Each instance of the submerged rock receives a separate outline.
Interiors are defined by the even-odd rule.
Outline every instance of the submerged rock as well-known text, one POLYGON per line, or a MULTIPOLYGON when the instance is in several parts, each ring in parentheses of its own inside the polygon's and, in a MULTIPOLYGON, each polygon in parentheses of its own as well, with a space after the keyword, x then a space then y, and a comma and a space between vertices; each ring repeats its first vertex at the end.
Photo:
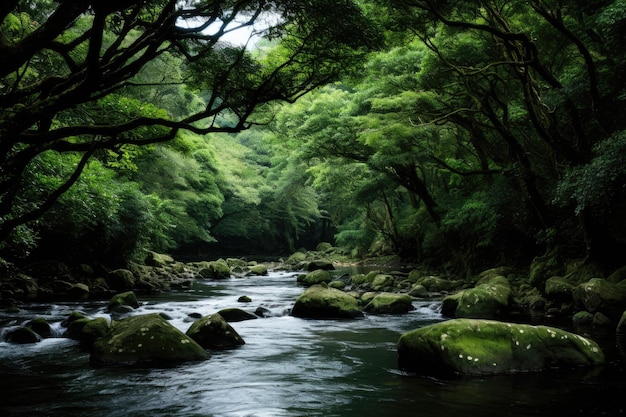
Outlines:
POLYGON ((187 361, 205 360, 209 358, 208 353, 196 342, 169 323, 158 314, 152 314, 136 316, 112 322, 110 334, 95 341, 90 358, 91 363, 96 366, 117 365, 165 365, 187 361))
POLYGON ((201 346, 206 349, 230 349, 246 344, 243 339, 228 323, 220 314, 215 314, 201 318, 193 323, 185 334, 195 341, 201 346))
POLYGON ((311 318, 351 318, 362 317, 363 313, 360 311, 358 299, 337 289, 324 287, 320 285, 314 285, 306 290, 296 301, 291 313, 294 317, 311 318))
POLYGON ((6 340, 11 343, 18 344, 28 344, 37 343, 41 341, 41 337, 34 331, 28 327, 19 327, 14 329, 7 332, 6 336, 6 340))
POLYGON ((364 310, 371 314, 404 314, 414 309, 411 297, 405 294, 385 293, 380 293, 373 298, 366 306, 364 310))
POLYGON ((441 373, 457 373, 471 375, 497 374, 538 371, 550 368, 598 365, 605 362, 604 354, 594 341, 560 329, 549 327, 507 323, 489 320, 465 319, 455 319, 414 330, 402 335, 398 343, 399 367, 407 371, 426 374, 441 373))

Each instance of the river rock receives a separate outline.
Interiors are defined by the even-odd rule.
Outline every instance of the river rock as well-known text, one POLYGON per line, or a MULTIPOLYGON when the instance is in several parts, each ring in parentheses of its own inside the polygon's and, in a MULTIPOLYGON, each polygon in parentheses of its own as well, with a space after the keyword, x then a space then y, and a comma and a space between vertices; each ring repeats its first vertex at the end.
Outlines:
POLYGON ((364 311, 371 314, 404 314, 414 309, 411 297, 405 294, 385 293, 379 293, 365 306, 364 311))
POLYGON ((170 255, 158 253, 153 251, 148 251, 148 252, 144 260, 145 265, 149 266, 158 267, 164 267, 168 265, 172 264, 176 261, 170 255))
POLYGON ((502 276, 490 276, 478 281, 477 285, 473 288, 463 290, 456 294, 443 298, 442 313, 444 316, 456 318, 474 318, 493 319, 501 317, 507 312, 511 295, 511 288, 507 279, 502 276))
POLYGON ((388 287, 392 287, 395 283, 395 279, 392 275, 386 274, 377 274, 374 278, 371 284, 372 290, 376 291, 380 291, 388 287))
POLYGON ((559 276, 555 276, 548 279, 545 283, 545 293, 546 297, 556 300, 563 301, 572 301, 572 290, 574 289, 574 285, 573 285, 564 278, 559 276))
POLYGON ((308 287, 313 285, 325 283, 329 283, 332 281, 332 277, 328 271, 322 269, 318 269, 306 274, 298 276, 297 281, 298 282, 308 287))
POLYGON ((604 364, 605 358, 603 352, 594 341, 566 331, 551 327, 506 323, 497 321, 470 319, 456 319, 431 325, 403 334, 398 343, 399 365, 401 369, 422 374, 445 373, 457 373, 471 375, 479 375, 539 371, 555 367, 567 367, 597 365, 604 364))
POLYGON ((40 336, 34 331, 28 327, 22 326, 11 330, 7 332, 6 336, 6 340, 11 343, 18 344, 31 344, 40 342, 41 340, 40 336))
POLYGON ((307 272, 308 271, 323 270, 334 270, 335 268, 332 262, 328 260, 320 259, 318 260, 314 260, 308 263, 306 267, 307 272))
POLYGON ((311 318, 351 318, 362 317, 363 313, 360 311, 358 299, 340 290, 324 287, 320 285, 315 285, 305 290, 296 301, 291 313, 294 317, 311 318))
POLYGON ((221 309, 218 313, 222 317, 228 322, 239 322, 249 320, 257 319, 257 316, 241 309, 235 308, 228 308, 226 309, 221 309))
POLYGON ((201 345, 204 349, 230 349, 246 344, 243 339, 228 323, 219 313, 204 317, 194 322, 185 334, 201 345))
POLYGON ((80 334, 80 340, 90 346, 99 338, 107 337, 110 333, 110 329, 111 329, 109 321, 102 317, 99 317, 94 319, 88 320, 82 327, 80 334))
POLYGON ((430 292, 446 292, 451 291, 459 287, 462 284, 458 281, 453 281, 439 277, 435 276, 426 276, 419 278, 416 282, 416 284, 419 284, 426 288, 430 292))
POLYGON ((612 320, 618 321, 622 313, 626 308, 626 285, 622 284, 614 284, 604 279, 598 278, 593 278, 587 282, 580 284, 573 289, 572 293, 575 304, 580 308, 592 313, 601 312, 612 320))
POLYGON ((249 267, 250 273, 250 275, 255 276, 264 276, 268 275, 268 269, 266 265, 262 264, 259 264, 249 267))
POLYGON ((68 294, 71 300, 83 300, 88 299, 90 294, 90 290, 89 286, 83 283, 76 283, 72 284, 68 290, 68 294))
POLYGON ((209 358, 208 353, 196 342, 166 321, 158 313, 129 317, 119 321, 112 322, 110 335, 95 340, 89 361, 95 366, 118 365, 164 365, 188 361, 204 360, 209 358))
POLYGON ((223 259, 219 259, 219 260, 207 262, 201 262, 198 273, 204 278, 215 279, 228 279, 231 275, 231 270, 227 262, 223 259))
POLYGON ((111 289, 115 291, 127 291, 133 289, 135 285, 136 280, 134 274, 130 270, 126 269, 118 269, 109 272, 106 276, 106 280, 107 286, 111 289))
POLYGON ((114 311, 122 306, 127 306, 133 309, 139 308, 139 303, 134 292, 129 291, 114 295, 110 300, 108 304, 108 311, 114 311))
POLYGON ((46 319, 42 318, 36 318, 25 323, 25 327, 27 327, 31 329, 41 337, 44 338, 48 338, 52 336, 52 330, 50 325, 46 319))

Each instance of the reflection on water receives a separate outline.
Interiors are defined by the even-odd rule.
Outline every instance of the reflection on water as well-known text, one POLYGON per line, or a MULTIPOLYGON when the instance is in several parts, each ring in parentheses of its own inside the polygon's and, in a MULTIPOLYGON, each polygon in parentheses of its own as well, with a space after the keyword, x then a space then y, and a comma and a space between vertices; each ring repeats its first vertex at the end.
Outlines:
MULTIPOLYGON (((622 393, 626 386, 622 361, 603 368, 484 378, 453 378, 444 380, 406 375, 396 369, 396 342, 402 332, 441 320, 436 303, 416 300, 414 312, 400 316, 369 316, 356 320, 304 320, 285 315, 303 289, 297 286, 293 275, 274 273, 267 277, 197 283, 189 291, 163 294, 141 299, 145 303, 136 313, 163 311, 171 317, 174 325, 184 331, 189 327, 189 313, 210 314, 227 307, 239 307, 251 311, 261 306, 272 311, 272 317, 231 324, 247 343, 239 349, 215 353, 209 361, 162 369, 90 369, 87 355, 72 341, 60 338, 46 340, 36 345, 18 346, 0 342, 0 416, 78 416, 82 417, 155 416, 213 417, 276 416, 457 416, 624 415, 622 393), (240 295, 248 295, 253 301, 248 304, 236 303, 240 295)), ((82 310, 94 316, 105 316, 103 303, 33 306, 34 311, 23 311, 19 317, 0 316, 0 322, 5 324, 39 315, 58 322, 73 310, 82 310)))

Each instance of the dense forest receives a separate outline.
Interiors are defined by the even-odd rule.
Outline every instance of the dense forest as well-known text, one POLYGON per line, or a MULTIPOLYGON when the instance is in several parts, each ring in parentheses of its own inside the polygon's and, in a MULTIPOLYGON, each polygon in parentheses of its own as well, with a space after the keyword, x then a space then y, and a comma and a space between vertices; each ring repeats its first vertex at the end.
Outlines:
POLYGON ((626 241, 626 0, 556 1, 547 0, 445 1, 411 0, 219 1, 3 0, 0 11, 0 256, 15 263, 50 257, 79 262, 120 263, 141 255, 145 249, 188 256, 217 254, 285 254, 326 241, 355 257, 389 254, 437 268, 468 273, 497 265, 528 266, 534 258, 544 257, 555 271, 573 264, 598 266, 606 275, 622 265, 626 241))

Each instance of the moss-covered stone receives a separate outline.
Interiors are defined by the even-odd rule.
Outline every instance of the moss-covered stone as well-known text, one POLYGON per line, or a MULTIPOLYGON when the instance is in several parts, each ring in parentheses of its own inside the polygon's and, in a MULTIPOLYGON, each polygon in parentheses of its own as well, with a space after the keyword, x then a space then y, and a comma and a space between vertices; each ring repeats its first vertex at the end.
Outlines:
POLYGON ((100 317, 87 321, 82 327, 80 334, 80 340, 90 346, 98 339, 103 337, 107 337, 110 333, 110 325, 109 321, 102 317, 100 317))
POLYGON ((386 288, 391 287, 395 284, 395 279, 392 275, 386 274, 379 274, 372 280, 371 286, 374 291, 380 291, 386 288))
POLYGON ((6 335, 6 340, 11 343, 18 344, 31 344, 40 342, 41 340, 40 336, 34 331, 28 327, 22 326, 8 331, 6 335))
POLYGON ((385 293, 381 293, 377 295, 368 303, 364 309, 367 313, 374 314, 404 314, 414 309, 411 297, 405 294, 385 293))
POLYGON ((575 285, 573 285, 562 277, 555 276, 548 279, 545 283, 545 295, 549 298, 558 300, 571 301, 572 297, 572 291, 575 285))
POLYGON ((332 280, 332 276, 326 270, 318 269, 303 275, 298 276, 297 281, 302 284, 309 287, 315 285, 325 283, 330 283, 332 280))
POLYGON ((170 255, 158 253, 153 251, 148 251, 148 252, 144 260, 145 265, 156 267, 164 267, 174 263, 174 259, 170 255))
POLYGON ((108 287, 113 290, 118 291, 126 291, 131 290, 134 288, 136 281, 134 274, 128 269, 119 269, 109 272, 106 276, 106 282, 108 287))
POLYGON ((134 309, 139 308, 139 303, 134 292, 130 291, 120 293, 113 296, 110 300, 107 307, 109 311, 115 310, 118 306, 128 306, 134 309))
POLYGON ((231 277, 231 270, 227 262, 223 259, 219 259, 219 260, 207 262, 202 262, 200 266, 199 273, 202 277, 212 279, 225 279, 231 277))
POLYGON ((52 330, 50 325, 46 319, 42 318, 37 318, 26 322, 25 326, 31 329, 36 333, 43 338, 48 338, 52 336, 52 330))
POLYGON ((325 270, 334 270, 335 268, 332 262, 328 260, 324 259, 320 259, 318 260, 314 260, 308 263, 306 267, 307 272, 308 271, 325 270))
POLYGON ((346 287, 346 283, 343 281, 339 280, 335 280, 333 281, 332 281, 327 285, 331 288, 333 288, 341 290, 345 288, 346 287))
POLYGON ((201 346, 206 349, 231 349, 246 344, 243 339, 228 323, 220 314, 214 314, 195 321, 187 331, 186 334, 201 346))
POLYGON ((423 285, 419 284, 414 284, 411 288, 408 294, 412 297, 422 298, 426 298, 430 295, 428 291, 423 285))
POLYGON ((154 313, 146 315, 134 316, 118 321, 114 321, 111 326, 111 331, 108 336, 97 339, 94 343, 90 358, 91 363, 96 366, 119 365, 165 365, 175 363, 208 359, 208 353, 196 342, 169 323, 158 314, 154 313))
POLYGON ((507 279, 502 276, 491 276, 484 279, 480 280, 474 288, 463 290, 456 294, 444 298, 443 303, 442 314, 455 318, 474 318, 493 319, 501 317, 508 311, 511 294, 511 288, 507 279))
POLYGON ((456 373, 472 375, 496 374, 537 371, 555 367, 565 367, 599 365, 605 362, 604 354, 595 341, 552 327, 506 323, 488 320, 464 319, 457 319, 428 326, 403 334, 398 343, 399 367, 407 371, 427 374, 438 373, 456 373))
POLYGON ((256 276, 263 276, 268 275, 268 269, 266 265, 262 264, 258 264, 250 267, 250 274, 256 276))
POLYGON ((622 284, 614 284, 604 279, 598 278, 594 278, 575 287, 572 292, 575 305, 580 308, 592 313, 601 312, 611 319, 617 321, 626 308, 626 285, 622 284))
POLYGON ((237 322, 255 319, 259 318, 253 314, 237 308, 227 308, 219 311, 218 313, 228 322, 237 322))
POLYGON ((433 292, 446 292, 454 290, 460 287, 461 283, 457 281, 453 281, 439 277, 435 276, 425 276, 418 279, 416 283, 424 286, 428 291, 433 292))
POLYGON ((354 297, 339 290, 331 288, 324 287, 320 285, 316 285, 308 288, 297 300, 292 310, 292 316, 307 318, 349 318, 362 317, 362 313, 360 310, 358 300, 354 297))

